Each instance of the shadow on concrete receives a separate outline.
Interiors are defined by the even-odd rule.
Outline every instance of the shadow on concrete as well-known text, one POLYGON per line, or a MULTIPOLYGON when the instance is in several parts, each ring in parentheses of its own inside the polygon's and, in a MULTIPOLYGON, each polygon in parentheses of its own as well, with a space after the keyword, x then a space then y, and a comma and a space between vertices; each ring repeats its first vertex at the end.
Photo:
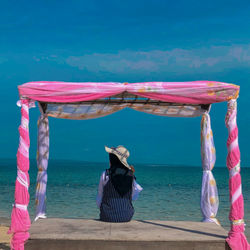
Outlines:
POLYGON ((10 250, 10 248, 7 244, 3 243, 0 243, 0 250, 10 250))
POLYGON ((136 220, 139 222, 153 225, 163 227, 177 230, 181 230, 182 231, 194 233, 204 235, 211 236, 219 238, 226 239, 227 236, 220 235, 211 233, 204 232, 190 229, 183 228, 174 226, 166 225, 158 223, 148 221, 140 220, 136 220))

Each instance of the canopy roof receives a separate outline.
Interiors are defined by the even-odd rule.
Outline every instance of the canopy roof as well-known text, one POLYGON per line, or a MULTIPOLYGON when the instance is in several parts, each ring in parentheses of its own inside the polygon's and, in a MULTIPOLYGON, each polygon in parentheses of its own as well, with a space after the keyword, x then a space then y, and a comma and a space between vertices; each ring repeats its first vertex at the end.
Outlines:
POLYGON ((18 86, 19 93, 21 99, 29 99, 35 101, 50 103, 70 103, 90 101, 106 98, 126 92, 133 95, 164 102, 187 104, 210 104, 218 102, 222 102, 238 98, 239 86, 232 84, 210 81, 173 82, 153 82, 131 83, 101 82, 51 82, 47 81, 45 82, 41 81, 39 82, 29 82, 22 85, 18 86))

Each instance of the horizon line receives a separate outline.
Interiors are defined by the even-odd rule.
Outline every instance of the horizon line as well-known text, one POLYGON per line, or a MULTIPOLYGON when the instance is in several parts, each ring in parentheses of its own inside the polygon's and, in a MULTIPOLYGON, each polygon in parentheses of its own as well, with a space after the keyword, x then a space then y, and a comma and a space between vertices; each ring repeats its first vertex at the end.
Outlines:
MULTIPOLYGON (((200 164, 201 165, 194 164, 196 165, 188 165, 169 163, 148 163, 134 162, 132 165, 138 164, 139 165, 160 166, 171 167, 200 167, 202 170, 202 165, 200 164)), ((87 161, 75 159, 59 159, 51 158, 53 159, 49 159, 49 161, 59 161, 76 162, 87 163, 96 164, 94 163, 101 164, 107 164, 107 162, 97 161, 87 161)), ((10 160, 13 161, 17 159, 15 158, 0 158, 0 161, 6 160, 10 160)), ((215 165, 214 168, 226 168, 227 170, 227 166, 225 165, 215 165)), ((36 159, 34 158, 30 158, 30 161, 36 161, 36 159)), ((243 168, 250 168, 250 166, 243 166, 243 168)), ((0 164, 1 166, 1 162, 0 164)), ((241 167, 242 169, 242 166, 241 167)))

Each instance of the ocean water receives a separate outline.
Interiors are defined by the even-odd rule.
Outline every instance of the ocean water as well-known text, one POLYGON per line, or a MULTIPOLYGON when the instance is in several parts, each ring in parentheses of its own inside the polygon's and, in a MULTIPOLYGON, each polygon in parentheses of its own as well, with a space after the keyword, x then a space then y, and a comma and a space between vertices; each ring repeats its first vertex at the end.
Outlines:
MULTIPOLYGON (((141 193, 139 199, 134 203, 135 211, 134 219, 159 220, 185 220, 200 221, 202 218, 200 210, 200 193, 202 174, 202 168, 197 167, 183 166, 145 165, 135 164, 137 181, 144 189, 141 193)), ((53 217, 76 218, 98 218, 99 214, 95 201, 99 179, 102 171, 109 167, 107 163, 91 163, 72 161, 62 161, 50 160, 48 170, 47 199, 47 217, 53 217)), ((0 160, 0 217, 6 217, 10 218, 11 209, 14 198, 14 187, 16 175, 16 162, 14 158, 13 160, 0 160)), ((227 229, 230 225, 228 219, 229 207, 228 176, 228 170, 224 167, 215 167, 213 171, 217 184, 219 195, 220 204, 217 216, 222 225, 227 229)), ((247 225, 247 231, 250 232, 250 168, 242 168, 243 193, 245 202, 245 221, 247 225)), ((34 219, 34 212, 35 210, 34 201, 37 169, 35 161, 31 159, 30 174, 30 199, 29 210, 31 219, 34 219)))

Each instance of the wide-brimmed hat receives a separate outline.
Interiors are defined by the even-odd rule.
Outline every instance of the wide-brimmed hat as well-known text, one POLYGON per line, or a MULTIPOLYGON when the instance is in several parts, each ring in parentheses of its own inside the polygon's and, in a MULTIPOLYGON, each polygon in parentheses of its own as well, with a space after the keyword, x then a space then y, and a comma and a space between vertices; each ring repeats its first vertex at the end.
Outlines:
POLYGON ((113 147, 110 148, 106 146, 105 147, 106 152, 116 155, 121 162, 124 166, 131 170, 131 168, 127 162, 127 158, 128 158, 130 154, 128 150, 124 147, 123 146, 113 147))

